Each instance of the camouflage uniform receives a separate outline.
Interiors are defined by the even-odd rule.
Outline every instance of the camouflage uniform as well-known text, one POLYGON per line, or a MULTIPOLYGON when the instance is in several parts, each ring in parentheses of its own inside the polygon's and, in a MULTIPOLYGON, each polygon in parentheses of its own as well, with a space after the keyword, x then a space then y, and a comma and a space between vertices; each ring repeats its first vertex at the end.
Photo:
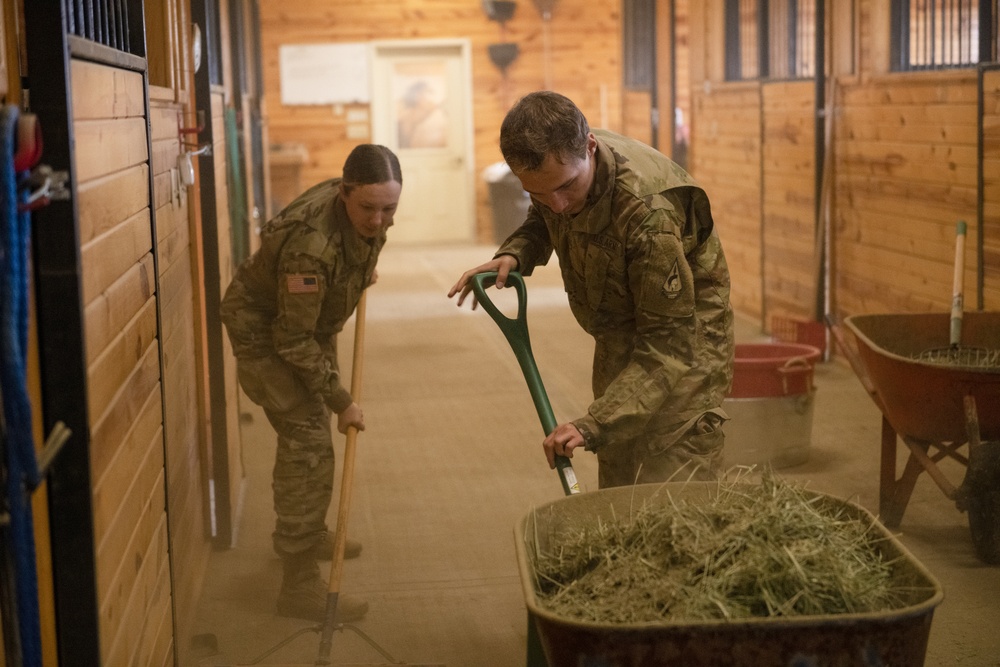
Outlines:
MULTIPOLYGON (((728 269, 711 214, 708 197, 678 165, 644 144, 598 129, 595 176, 584 210, 572 216, 553 213, 547 206, 533 205, 524 224, 501 245, 496 254, 515 256, 525 276, 556 252, 571 309, 578 322, 596 341, 592 380, 595 399, 586 416, 572 422, 585 437, 586 449, 598 452, 600 487, 666 480, 687 462, 699 464, 698 478, 713 478, 720 470, 724 438, 721 425, 728 418, 720 407, 732 380, 734 338, 728 269)), ((680 475, 686 478, 691 463, 680 475)))
POLYGON ((248 397, 262 407, 279 438, 273 475, 274 506, 277 517, 273 538, 275 550, 284 557, 302 554, 314 547, 326 529, 325 519, 331 501, 334 472, 331 412, 340 413, 354 401, 340 381, 335 338, 355 309, 363 291, 370 283, 385 233, 369 241, 356 233, 340 200, 339 179, 332 179, 310 188, 262 228, 260 249, 240 266, 222 302, 221 313, 237 360, 239 381, 248 397))

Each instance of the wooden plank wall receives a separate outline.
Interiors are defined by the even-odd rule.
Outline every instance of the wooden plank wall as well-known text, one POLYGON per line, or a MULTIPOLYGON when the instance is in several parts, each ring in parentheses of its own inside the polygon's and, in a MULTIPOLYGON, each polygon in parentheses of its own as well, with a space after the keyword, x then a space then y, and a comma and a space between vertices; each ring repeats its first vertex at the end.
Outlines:
POLYGON ((551 71, 553 89, 570 97, 580 106, 593 126, 621 130, 622 99, 621 13, 619 0, 565 0, 555 5, 549 25, 550 45, 547 56, 543 45, 544 21, 531 3, 519 2, 513 17, 503 29, 485 16, 481 3, 464 0, 373 0, 361 3, 349 0, 287 0, 261 3, 262 43, 266 107, 271 141, 275 143, 304 142, 309 155, 302 177, 307 186, 340 173, 344 159, 358 140, 347 138, 347 114, 353 109, 281 105, 279 73, 279 49, 280 45, 339 42, 366 42, 378 39, 400 39, 469 38, 472 48, 472 83, 477 201, 477 234, 484 242, 492 239, 492 224, 486 187, 480 175, 484 167, 501 159, 498 146, 499 127, 505 112, 518 96, 544 87, 546 63, 551 71), (516 42, 521 55, 508 68, 506 81, 489 59, 487 45, 503 41, 516 42))
MULTIPOLYGON (((1000 70, 984 71, 983 86, 984 113, 983 118, 983 211, 984 257, 983 266, 985 289, 984 300, 988 308, 995 309, 1000 307, 1000 70)), ((975 302, 967 299, 966 303, 975 306, 975 302)))
POLYGON ((159 279, 164 391, 165 402, 164 423, 166 446, 166 485, 170 547, 173 570, 172 582, 175 620, 175 649, 182 658, 190 642, 195 614, 211 550, 207 513, 207 471, 202 454, 198 399, 198 378, 195 317, 196 301, 189 209, 189 189, 181 182, 177 162, 182 145, 177 130, 183 107, 174 101, 174 89, 150 87, 150 107, 152 142, 152 161, 159 279))
POLYGON ((763 263, 763 320, 769 330, 774 315, 808 320, 814 318, 819 270, 816 248, 815 173, 815 126, 814 117, 815 89, 812 80, 771 82, 762 86, 763 180, 763 257, 781 259, 763 263))
POLYGON ((101 655, 105 664, 165 665, 172 660, 171 582, 168 555, 160 365, 148 173, 150 161, 142 74, 77 60, 72 61, 73 121, 76 141, 74 170, 78 180, 82 281, 86 331, 91 452, 101 655))
POLYGON ((708 194, 712 205, 713 214, 729 265, 732 282, 731 299, 735 310, 760 318, 763 313, 762 212, 761 164, 762 160, 761 121, 761 89, 755 84, 736 84, 692 90, 693 116, 691 128, 692 148, 691 173, 708 194))
MULTIPOLYGON (((947 311, 951 303, 956 221, 965 220, 969 225, 969 239, 976 239, 977 153, 977 101, 975 72, 913 73, 845 83, 841 88, 835 143, 835 291, 838 310, 843 313, 947 311)), ((966 244, 966 286, 975 286, 975 242, 966 244)), ((995 292, 990 300, 995 308, 1000 303, 995 292)))
POLYGON ((651 94, 647 91, 623 90, 623 113, 622 134, 652 145, 651 104, 651 94))
MULTIPOLYGON (((830 146, 832 243, 831 311, 844 315, 879 312, 946 311, 950 305, 956 221, 965 220, 969 226, 965 260, 966 308, 975 307, 977 270, 977 81, 975 68, 933 72, 888 73, 888 6, 874 0, 858 0, 856 22, 840 21, 837 25, 855 33, 836 41, 853 52, 830 55, 839 70, 834 79, 833 139, 830 146)), ((814 212, 814 115, 812 82, 727 82, 722 79, 724 6, 719 0, 693 7, 692 24, 692 174, 709 193, 731 270, 733 306, 743 314, 759 319, 763 331, 770 331, 772 314, 799 315, 809 320, 816 295, 814 212)), ((985 138, 984 307, 1000 308, 1000 227, 998 220, 1000 129, 1000 75, 992 71, 985 79, 985 138)))

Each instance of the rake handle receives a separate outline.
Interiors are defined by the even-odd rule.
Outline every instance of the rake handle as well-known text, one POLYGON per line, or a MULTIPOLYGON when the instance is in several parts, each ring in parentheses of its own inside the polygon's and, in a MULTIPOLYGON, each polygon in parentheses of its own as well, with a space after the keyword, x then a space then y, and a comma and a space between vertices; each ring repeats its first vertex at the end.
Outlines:
POLYGON ((954 350, 960 346, 964 303, 964 250, 967 227, 965 221, 958 221, 956 231, 956 240, 954 264, 953 287, 950 321, 950 345, 954 350))

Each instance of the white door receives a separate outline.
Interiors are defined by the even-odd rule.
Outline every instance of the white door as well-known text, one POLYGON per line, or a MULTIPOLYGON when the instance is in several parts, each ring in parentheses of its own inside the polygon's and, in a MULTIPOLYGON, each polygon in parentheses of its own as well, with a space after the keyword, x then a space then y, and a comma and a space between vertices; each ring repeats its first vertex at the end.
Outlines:
POLYGON ((403 189, 390 240, 394 243, 455 242, 473 240, 475 227, 470 53, 469 40, 408 40, 372 42, 372 142, 390 147, 400 159, 403 177, 403 189))

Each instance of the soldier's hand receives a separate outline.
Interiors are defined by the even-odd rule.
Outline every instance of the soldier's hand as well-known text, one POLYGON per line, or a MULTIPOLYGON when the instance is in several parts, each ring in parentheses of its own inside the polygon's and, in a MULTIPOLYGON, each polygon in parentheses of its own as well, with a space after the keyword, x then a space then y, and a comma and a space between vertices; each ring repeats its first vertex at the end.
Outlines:
POLYGON ((338 414, 338 423, 337 428, 340 433, 346 434, 349 427, 354 426, 359 431, 365 431, 365 425, 363 412, 359 405, 352 402, 349 407, 342 412, 338 414))
POLYGON ((543 441, 543 448, 551 470, 555 467, 555 456, 560 455, 572 458, 574 448, 585 445, 585 440, 583 435, 573 423, 565 423, 557 426, 543 441))
MULTIPOLYGON (((510 271, 517 269, 518 260, 511 255, 503 255, 465 272, 448 293, 449 299, 460 293, 456 306, 462 306, 467 296, 472 289, 471 278, 477 274, 496 271, 498 275, 495 283, 497 288, 503 288, 510 271)), ((472 309, 475 310, 479 302, 473 295, 472 309)))

